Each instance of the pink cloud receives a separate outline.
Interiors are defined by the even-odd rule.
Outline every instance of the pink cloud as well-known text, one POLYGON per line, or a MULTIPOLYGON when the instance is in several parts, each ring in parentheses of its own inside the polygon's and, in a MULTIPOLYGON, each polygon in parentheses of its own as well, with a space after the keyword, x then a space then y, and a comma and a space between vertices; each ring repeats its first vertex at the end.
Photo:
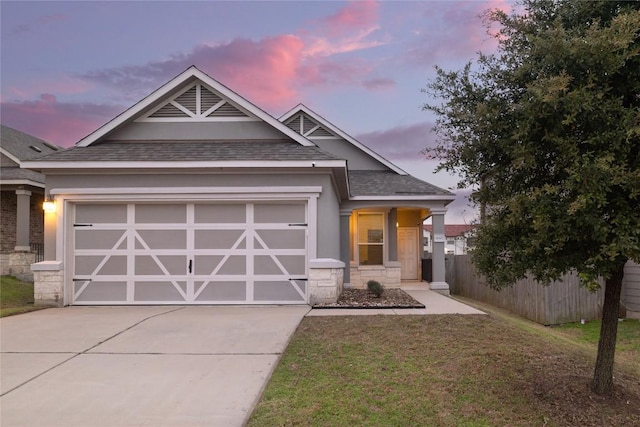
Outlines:
POLYGON ((411 125, 400 126, 385 130, 365 133, 356 136, 358 140, 380 154, 391 160, 413 160, 424 157, 420 152, 426 148, 434 146, 435 142, 435 135, 432 131, 433 123, 425 122, 411 125))
POLYGON ((137 100, 156 89, 158 85, 180 73, 190 66, 194 65, 257 104, 267 108, 281 108, 290 105, 298 95, 292 84, 296 76, 296 71, 300 63, 303 43, 298 37, 291 35, 282 35, 256 41, 245 39, 235 39, 228 43, 213 46, 201 45, 187 53, 173 55, 168 60, 153 62, 139 66, 131 66, 99 70, 84 74, 80 77, 99 85, 111 86, 119 92, 128 94, 131 100, 137 100))
POLYGON ((376 25, 379 14, 379 4, 377 1, 368 0, 364 1, 351 1, 344 7, 334 14, 315 22, 327 30, 330 37, 337 37, 342 36, 346 33, 351 33, 355 30, 358 31, 363 29, 367 30, 376 25))
POLYGON ((63 146, 70 146, 100 126, 109 118, 114 117, 124 109, 120 106, 85 103, 81 104, 75 103, 59 103, 54 95, 44 94, 37 101, 24 101, 2 102, 0 108, 3 124, 56 144, 63 146))

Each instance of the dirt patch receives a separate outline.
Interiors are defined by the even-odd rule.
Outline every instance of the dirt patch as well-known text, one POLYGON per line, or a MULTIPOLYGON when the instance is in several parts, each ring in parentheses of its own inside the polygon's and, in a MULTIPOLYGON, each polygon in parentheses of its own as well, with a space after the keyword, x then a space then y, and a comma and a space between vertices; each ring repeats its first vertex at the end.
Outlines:
POLYGON ((318 304, 313 306, 313 308, 399 308, 424 308, 425 306, 401 289, 385 289, 383 293, 380 297, 376 297, 372 292, 364 289, 344 289, 341 295, 336 303, 326 304, 318 304))

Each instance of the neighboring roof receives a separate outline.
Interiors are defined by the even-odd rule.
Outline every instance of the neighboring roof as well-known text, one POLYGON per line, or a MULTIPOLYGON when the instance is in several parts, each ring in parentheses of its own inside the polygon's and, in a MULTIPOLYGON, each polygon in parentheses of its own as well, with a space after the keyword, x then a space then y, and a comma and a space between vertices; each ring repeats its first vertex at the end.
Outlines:
MULTIPOLYGON (((445 224, 445 237, 456 237, 461 236, 474 229, 475 227, 474 225, 466 224, 451 224, 449 225, 445 224)), ((432 225, 426 224, 422 228, 432 234, 433 230, 432 225)))
POLYGON ((45 179, 44 175, 34 171, 29 170, 16 167, 2 167, 0 170, 0 184, 9 184, 16 183, 19 181, 30 181, 34 183, 45 184, 45 179))
POLYGON ((0 152, 9 159, 3 163, 0 169, 0 184, 5 185, 33 185, 39 187, 44 187, 45 179, 44 175, 37 172, 20 168, 24 161, 35 159, 45 155, 58 152, 62 148, 33 136, 6 126, 0 124, 0 152))
POLYGON ((278 119, 284 123, 293 116, 299 113, 303 113, 309 116, 321 125, 342 138, 349 143, 353 145, 380 162, 396 173, 402 175, 408 175, 406 171, 403 170, 377 153, 367 147, 348 134, 343 131, 339 128, 314 111, 302 104, 298 104, 297 106, 287 112, 278 119))
POLYGON ((230 89, 212 78, 194 66, 193 65, 127 110, 76 143, 77 146, 88 146, 105 138, 110 133, 143 112, 152 108, 159 102, 166 98, 179 88, 190 82, 200 81, 225 98, 230 100, 257 118, 262 120, 298 143, 304 146, 314 146, 315 144, 289 128, 275 118, 253 104, 230 89))
POLYGON ((400 175, 392 171, 349 171, 349 181, 351 196, 355 197, 362 196, 377 196, 381 197, 388 196, 438 196, 439 199, 455 199, 453 193, 418 179, 410 175, 400 175))
POLYGON ((342 160, 337 157, 321 150, 317 147, 305 147, 290 141, 253 141, 158 141, 132 142, 110 141, 85 147, 76 147, 40 158, 37 162, 51 162, 88 161, 96 162, 113 161, 140 161, 144 162, 157 161, 227 161, 250 160, 272 160, 276 161, 295 160, 342 160))
POLYGON ((41 139, 25 133, 0 124, 0 149, 6 155, 19 164, 21 160, 26 160, 35 158, 58 151, 62 148, 49 143, 41 139))

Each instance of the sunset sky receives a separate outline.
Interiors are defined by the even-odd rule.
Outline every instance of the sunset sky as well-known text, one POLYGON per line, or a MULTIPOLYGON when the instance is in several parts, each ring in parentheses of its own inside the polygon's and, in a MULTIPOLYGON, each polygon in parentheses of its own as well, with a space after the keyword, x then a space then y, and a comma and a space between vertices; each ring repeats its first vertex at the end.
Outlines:
MULTIPOLYGON (((455 187, 457 180, 445 173, 433 174, 435 162, 425 160, 419 152, 431 143, 433 116, 422 110, 422 104, 432 101, 421 90, 434 75, 434 66, 458 70, 478 52, 491 53, 497 47, 478 15, 490 8, 509 9, 511 2, 500 1, 178 1, 0 1, 1 27, 1 123, 67 148, 193 64, 276 117, 302 102, 351 135, 417 177, 447 189, 455 187)), ((469 222, 475 215, 462 199, 451 204, 447 223, 469 222)))

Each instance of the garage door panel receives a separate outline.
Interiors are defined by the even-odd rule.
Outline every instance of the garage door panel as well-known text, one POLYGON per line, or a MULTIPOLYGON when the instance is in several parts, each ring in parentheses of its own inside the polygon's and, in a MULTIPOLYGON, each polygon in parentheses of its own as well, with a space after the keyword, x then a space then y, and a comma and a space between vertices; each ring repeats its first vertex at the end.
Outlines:
POLYGON ((173 223, 178 224, 185 224, 187 217, 187 209, 185 204, 151 204, 147 205, 141 204, 135 205, 135 223, 140 224, 173 223))
POLYGON ((246 204, 196 204, 194 210, 194 222, 197 224, 219 224, 240 223, 244 224, 246 221, 246 204))
POLYGON ((195 249, 228 249, 233 248, 242 249, 246 249, 246 239, 244 235, 245 231, 243 230, 195 230, 195 249))
POLYGON ((224 255, 218 255, 202 256, 196 255, 194 258, 194 271, 195 275, 211 275, 216 269, 224 258, 224 255))
POLYGON ((222 264, 216 274, 223 275, 247 275, 246 256, 237 255, 235 256, 229 256, 227 259, 223 260, 222 264))
POLYGON ((269 249, 290 249, 303 248, 305 247, 306 231, 301 229, 290 229, 286 230, 258 230, 256 237, 260 248, 269 249))
POLYGON ((125 224, 127 221, 127 209, 126 205, 119 204, 115 205, 111 204, 83 204, 77 206, 75 222, 78 223, 106 224, 125 224))
POLYGON ((177 282, 169 281, 136 281, 134 285, 134 301, 145 302, 150 301, 173 302, 186 302, 186 281, 177 282))
POLYGON ((137 230, 136 243, 136 249, 187 249, 187 235, 186 230, 169 230, 158 229, 154 230, 137 230))
POLYGON ((75 229, 75 247, 77 250, 88 249, 115 249, 121 245, 125 237, 125 230, 106 230, 84 229, 75 229))
POLYGON ((103 281, 95 280, 90 282, 74 282, 75 288, 75 301, 80 302, 122 302, 126 301, 127 293, 127 281, 103 281))
POLYGON ((306 208, 304 204, 298 203, 261 203, 259 204, 255 204, 254 213, 254 219, 255 223, 272 223, 276 224, 289 223, 306 223, 306 208))
POLYGON ((160 275, 164 274, 173 275, 186 275, 188 262, 186 255, 182 256, 176 256, 157 255, 153 256, 135 256, 135 275, 160 275))
POLYGON ((269 302, 276 301, 292 301, 305 302, 306 289, 305 291, 306 282, 300 282, 290 281, 256 281, 254 285, 254 299, 257 301, 269 302))
POLYGON ((202 287, 205 282, 196 282, 197 295, 195 300, 199 302, 220 301, 231 301, 242 302, 247 300, 246 289, 246 281, 212 281, 202 287))

